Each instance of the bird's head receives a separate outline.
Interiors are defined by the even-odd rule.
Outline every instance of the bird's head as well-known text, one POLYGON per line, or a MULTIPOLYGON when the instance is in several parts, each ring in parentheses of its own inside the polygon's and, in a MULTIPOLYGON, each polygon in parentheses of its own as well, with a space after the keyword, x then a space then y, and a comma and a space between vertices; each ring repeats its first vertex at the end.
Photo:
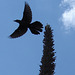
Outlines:
POLYGON ((19 20, 14 20, 14 22, 16 22, 20 24, 22 22, 19 20))

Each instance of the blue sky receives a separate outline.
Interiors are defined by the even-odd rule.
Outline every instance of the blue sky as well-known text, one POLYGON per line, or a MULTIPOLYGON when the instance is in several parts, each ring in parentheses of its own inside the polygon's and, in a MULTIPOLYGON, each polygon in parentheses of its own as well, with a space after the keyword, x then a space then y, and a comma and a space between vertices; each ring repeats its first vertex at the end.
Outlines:
POLYGON ((11 39, 7 37, 18 27, 18 24, 12 21, 16 19, 21 19, 23 14, 24 5, 25 1, 27 1, 30 6, 32 10, 32 13, 33 17, 32 22, 36 21, 36 20, 41 22, 43 24, 44 28, 45 26, 47 23, 51 25, 51 26, 54 31, 53 30, 54 39, 55 43, 54 41, 55 46, 54 46, 56 53, 56 62, 55 75, 74 75, 75 73, 75 39, 75 20, 75 1, 73 0, 59 0, 55 2, 54 0, 20 0, 0 0, 0 36, 1 34, 0 39, 0 75, 38 75, 39 73, 39 67, 42 55, 43 45, 42 41, 43 39, 43 34, 44 30, 43 28, 43 32, 39 35, 38 36, 31 34, 30 30, 28 30, 26 34, 21 37, 20 37, 16 39, 11 39))

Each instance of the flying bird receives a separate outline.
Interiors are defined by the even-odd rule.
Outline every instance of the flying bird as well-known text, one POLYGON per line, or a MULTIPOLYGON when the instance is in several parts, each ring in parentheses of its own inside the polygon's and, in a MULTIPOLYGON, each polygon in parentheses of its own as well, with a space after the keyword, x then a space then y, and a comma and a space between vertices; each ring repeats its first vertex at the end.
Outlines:
POLYGON ((27 32, 28 28, 30 29, 31 33, 37 35, 41 33, 39 32, 42 32, 43 25, 41 25, 43 24, 38 21, 34 21, 36 22, 31 23, 32 19, 32 12, 30 6, 29 7, 28 3, 25 2, 24 13, 23 11, 23 16, 22 20, 13 20, 18 23, 19 23, 19 27, 9 36, 12 38, 17 38, 21 36, 27 32))

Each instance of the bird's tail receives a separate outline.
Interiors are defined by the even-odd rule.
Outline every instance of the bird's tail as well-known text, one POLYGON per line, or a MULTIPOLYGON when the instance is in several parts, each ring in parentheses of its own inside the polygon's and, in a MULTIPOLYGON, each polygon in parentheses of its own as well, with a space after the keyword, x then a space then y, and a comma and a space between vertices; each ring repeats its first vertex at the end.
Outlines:
POLYGON ((31 32, 31 33, 37 35, 41 33, 39 32, 42 32, 43 25, 39 22, 37 21, 32 23, 31 23, 29 27, 29 28, 31 32))

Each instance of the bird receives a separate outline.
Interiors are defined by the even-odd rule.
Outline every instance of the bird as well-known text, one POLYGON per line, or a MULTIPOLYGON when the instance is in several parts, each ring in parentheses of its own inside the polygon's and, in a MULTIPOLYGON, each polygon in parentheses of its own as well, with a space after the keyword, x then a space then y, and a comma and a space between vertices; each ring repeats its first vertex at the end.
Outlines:
POLYGON ((23 16, 21 20, 16 19, 16 20, 13 21, 19 23, 19 27, 8 37, 13 38, 17 38, 23 35, 27 32, 28 28, 29 28, 32 34, 36 35, 40 34, 41 31, 42 33, 43 24, 41 22, 37 21, 36 21, 32 23, 31 24, 32 18, 32 12, 30 7, 28 3, 26 2, 25 1, 24 11, 23 12, 23 16))

